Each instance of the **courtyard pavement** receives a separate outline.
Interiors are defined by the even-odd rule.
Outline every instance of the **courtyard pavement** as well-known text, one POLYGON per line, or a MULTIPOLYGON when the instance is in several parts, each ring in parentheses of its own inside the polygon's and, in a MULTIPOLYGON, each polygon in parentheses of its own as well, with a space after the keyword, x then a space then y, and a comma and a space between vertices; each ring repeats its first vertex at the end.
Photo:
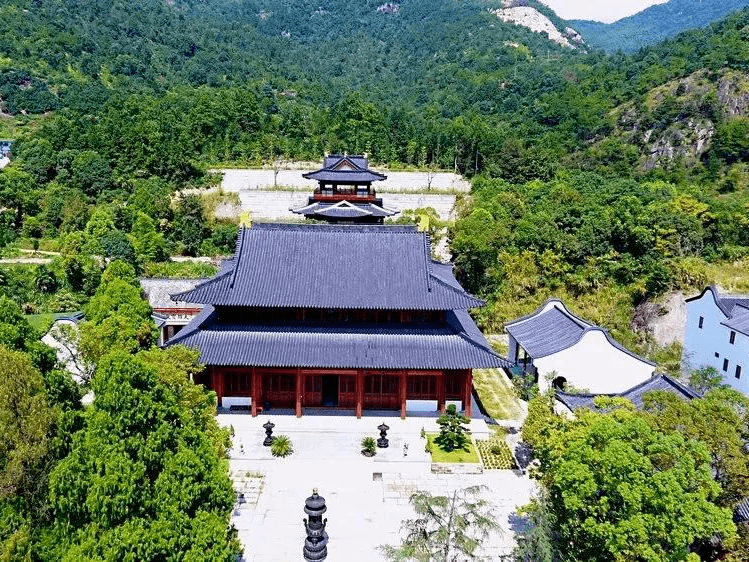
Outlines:
MULTIPOLYGON (((315 486, 327 501, 328 562, 363 562, 383 560, 377 549, 380 544, 399 544, 401 521, 415 516, 408 499, 415 490, 425 490, 441 496, 471 485, 486 485, 484 497, 492 503, 500 531, 492 534, 483 546, 483 554, 490 560, 497 560, 514 546, 513 528, 521 523, 516 516, 516 508, 527 503, 536 488, 530 480, 511 471, 487 471, 480 475, 431 474, 431 462, 420 434, 422 427, 428 432, 437 432, 436 416, 414 416, 403 420, 389 412, 374 414, 367 412, 362 419, 330 412, 297 418, 281 411, 253 418, 246 413, 224 413, 217 415, 220 425, 233 427, 234 437, 229 463, 236 489, 243 494, 242 503, 237 504, 232 520, 245 549, 244 560, 248 562, 290 562, 303 559, 301 552, 304 539, 303 512, 304 501, 315 486), (270 419, 275 425, 274 435, 289 435, 295 452, 285 459, 274 458, 262 442, 265 435, 262 425, 270 419), (389 427, 390 446, 371 459, 360 455, 360 440, 365 436, 378 437, 377 426, 384 421, 389 427)), ((477 437, 486 437, 490 433, 483 419, 473 419, 470 426, 477 437)))

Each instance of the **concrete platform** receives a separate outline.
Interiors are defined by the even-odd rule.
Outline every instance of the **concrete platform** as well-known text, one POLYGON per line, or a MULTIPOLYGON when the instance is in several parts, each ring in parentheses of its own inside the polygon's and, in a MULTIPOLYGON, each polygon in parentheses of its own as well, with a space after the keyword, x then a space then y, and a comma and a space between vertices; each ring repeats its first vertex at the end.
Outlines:
MULTIPOLYGON (((245 547, 244 560, 256 562, 289 562, 302 559, 304 500, 315 486, 326 499, 328 508, 329 562, 362 562, 383 560, 376 547, 385 544, 398 544, 401 520, 415 516, 408 499, 415 490, 425 490, 442 495, 467 486, 482 485, 487 487, 484 496, 494 504, 494 512, 502 530, 492 535, 481 547, 484 555, 493 560, 510 551, 514 543, 513 528, 517 523, 516 508, 528 502, 535 488, 531 481, 510 471, 494 471, 470 475, 430 474, 431 459, 424 449, 425 442, 420 436, 422 427, 428 432, 437 430, 436 417, 410 417, 404 420, 392 415, 367 415, 360 419, 347 415, 306 415, 300 418, 278 412, 253 418, 246 413, 218 414, 220 425, 233 427, 234 437, 229 463, 236 482, 236 488, 244 493, 244 503, 236 507, 232 520, 245 547), (274 458, 262 443, 265 433, 262 426, 269 418, 275 425, 274 434, 288 434, 295 452, 285 459, 274 458), (360 439, 367 435, 378 437, 377 427, 383 420, 389 427, 390 448, 380 449, 373 459, 360 455, 360 439)), ((482 419, 473 419, 470 427, 479 434, 490 431, 482 419)))

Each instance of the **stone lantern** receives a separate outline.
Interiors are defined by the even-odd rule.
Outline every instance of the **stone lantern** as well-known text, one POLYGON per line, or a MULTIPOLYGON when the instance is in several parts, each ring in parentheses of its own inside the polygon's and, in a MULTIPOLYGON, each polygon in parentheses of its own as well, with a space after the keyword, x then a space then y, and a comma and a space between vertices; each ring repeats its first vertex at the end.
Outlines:
POLYGON ((389 441, 386 436, 387 432, 390 428, 384 422, 376 428, 380 431, 380 438, 377 439, 377 446, 380 448, 387 448, 389 445, 389 441))
POLYGON ((263 446, 271 446, 273 442, 274 438, 272 435, 272 430, 275 425, 270 420, 261 426, 265 428, 266 436, 263 442, 263 446))
POLYGON ((318 495, 318 489, 314 488, 311 496, 306 499, 305 503, 304 512, 309 515, 309 520, 303 519, 307 536, 304 542, 303 553, 304 560, 309 562, 326 560, 327 552, 328 535, 325 530, 327 519, 322 520, 322 515, 326 512, 327 508, 323 497, 318 495))

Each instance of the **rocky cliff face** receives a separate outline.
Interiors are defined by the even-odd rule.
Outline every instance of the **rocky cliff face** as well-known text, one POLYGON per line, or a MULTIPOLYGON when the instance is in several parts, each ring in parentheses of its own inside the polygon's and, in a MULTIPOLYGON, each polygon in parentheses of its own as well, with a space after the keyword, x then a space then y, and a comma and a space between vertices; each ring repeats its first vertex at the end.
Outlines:
POLYGON ((489 9, 489 12, 494 14, 503 21, 512 23, 526 27, 532 31, 538 33, 546 33, 550 40, 568 48, 574 49, 576 47, 572 43, 578 44, 583 44, 583 39, 574 29, 567 27, 563 33, 558 30, 551 20, 534 8, 526 5, 522 0, 502 0, 503 8, 499 9, 489 9))
POLYGON ((710 148, 716 129, 716 120, 749 115, 749 74, 726 70, 716 75, 706 70, 701 70, 691 75, 668 83, 652 90, 646 97, 644 104, 627 103, 614 110, 615 128, 613 135, 628 144, 637 147, 640 152, 639 168, 645 171, 677 161, 682 165, 692 165, 700 160, 710 148))

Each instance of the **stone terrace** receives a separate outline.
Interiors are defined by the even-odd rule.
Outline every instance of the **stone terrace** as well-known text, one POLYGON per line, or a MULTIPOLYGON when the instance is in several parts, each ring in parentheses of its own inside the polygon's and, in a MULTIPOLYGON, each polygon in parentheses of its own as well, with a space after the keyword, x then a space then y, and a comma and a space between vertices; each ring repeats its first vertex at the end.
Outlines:
MULTIPOLYGON (((318 487, 328 506, 329 562, 348 561, 366 562, 382 560, 376 546, 398 543, 401 520, 415 516, 407 500, 415 490, 426 490, 443 496, 457 489, 479 484, 486 486, 485 497, 493 503, 501 531, 492 535, 482 547, 484 555, 494 561, 511 549, 514 543, 513 530, 519 522, 515 514, 516 508, 528 502, 534 490, 534 484, 527 478, 510 471, 490 471, 472 475, 432 474, 430 460, 420 436, 422 426, 427 432, 437 432, 436 417, 410 417, 404 420, 389 413, 375 414, 368 413, 361 420, 348 416, 306 414, 301 418, 274 412, 253 418, 246 414, 218 414, 219 423, 234 428, 235 435, 230 456, 230 469, 235 480, 235 487, 244 494, 243 502, 234 511, 233 522, 245 547, 245 561, 266 562, 300 560, 304 535, 302 507, 313 487, 318 487), (272 458, 269 448, 262 446, 264 431, 261 425, 269 419, 276 424, 274 435, 287 434, 294 445, 294 453, 286 459, 272 458), (367 435, 378 437, 377 426, 383 421, 389 425, 390 448, 380 449, 374 458, 365 458, 360 453, 360 440, 367 435), (405 443, 409 449, 404 457, 405 443)), ((485 438, 490 432, 483 419, 473 419, 471 425, 476 437, 485 438)))

